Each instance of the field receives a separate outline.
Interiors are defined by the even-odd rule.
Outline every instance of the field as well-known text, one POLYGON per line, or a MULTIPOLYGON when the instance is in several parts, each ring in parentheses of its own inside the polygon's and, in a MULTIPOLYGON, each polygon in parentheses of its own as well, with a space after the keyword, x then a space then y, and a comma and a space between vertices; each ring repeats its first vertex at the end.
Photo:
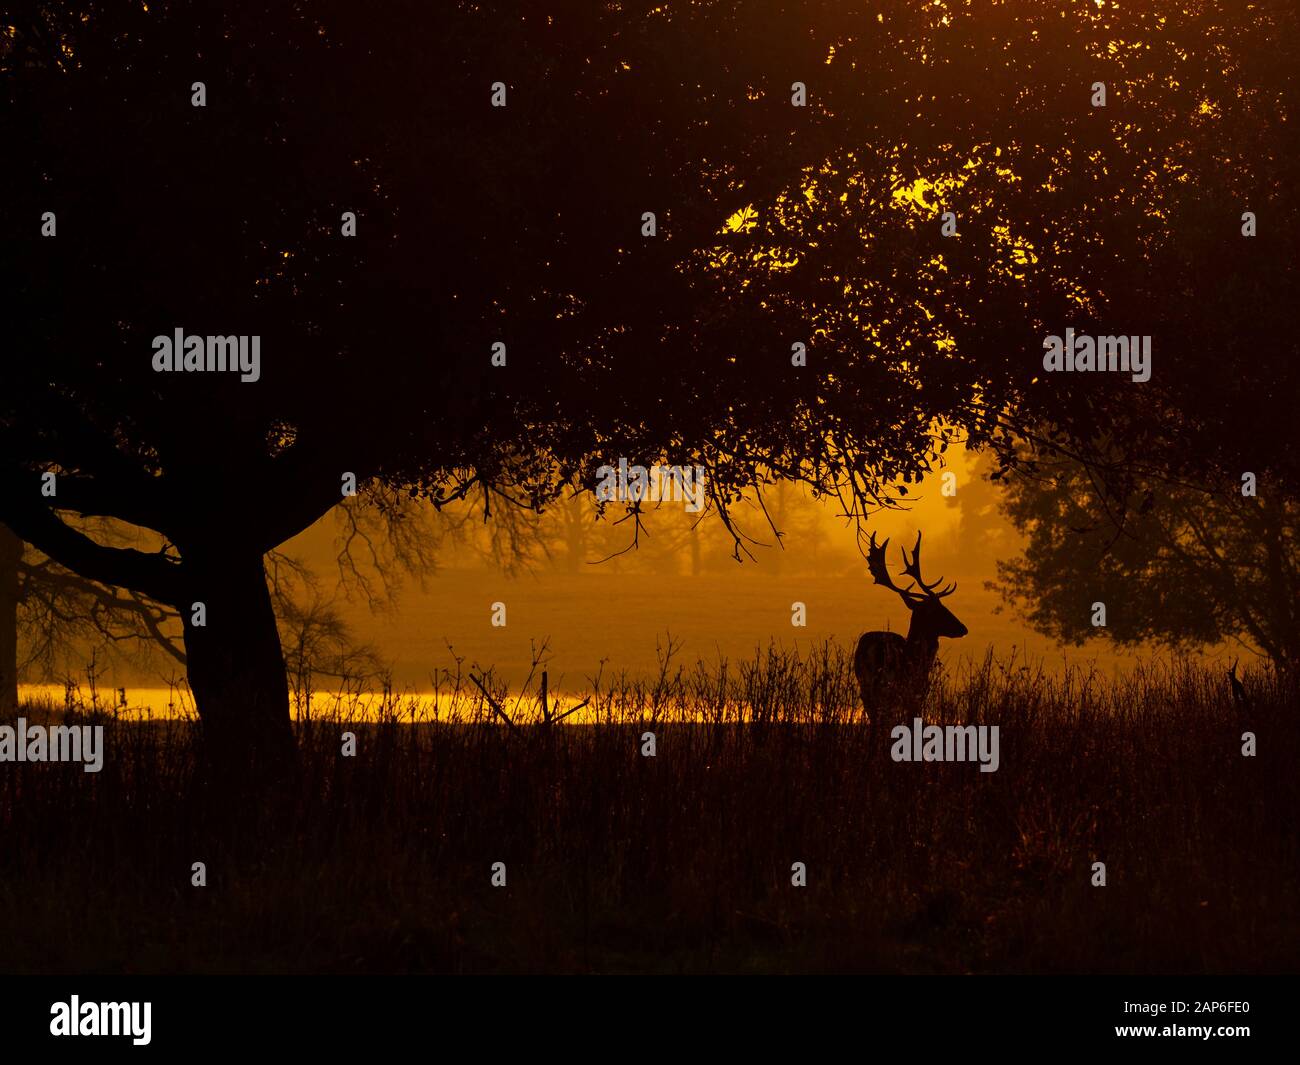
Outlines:
MULTIPOLYGON (((513 686, 522 683, 530 668, 532 649, 546 639, 552 652, 552 683, 578 691, 601 669, 648 675, 657 669, 657 648, 670 632, 688 657, 741 659, 767 647, 775 635, 788 648, 812 649, 832 638, 846 645, 871 628, 906 632, 910 617, 896 597, 872 586, 861 558, 825 575, 770 575, 760 566, 729 565, 723 572, 690 577, 592 567, 574 574, 544 570, 510 579, 486 569, 442 569, 428 579, 423 589, 408 581, 398 612, 373 614, 356 601, 345 612, 359 639, 379 645, 391 659, 396 686, 428 687, 430 669, 449 664, 448 642, 468 664, 486 663, 513 686), (490 624, 491 602, 507 604, 509 625, 496 629, 490 624), (806 627, 791 626, 791 604, 806 604, 806 627)), ((1057 672, 1065 662, 1099 666, 1105 673, 1137 664, 1132 650, 1101 639, 1070 649, 1032 631, 1009 610, 998 611, 1000 599, 982 583, 995 576, 992 559, 980 559, 982 565, 963 570, 944 565, 944 573, 961 581, 953 608, 973 633, 968 639, 942 642, 941 655, 955 666, 968 659, 978 662, 990 646, 1000 658, 1026 654, 1057 672)))
MULTIPOLYGON (((464 676, 442 676, 434 711, 392 704, 385 722, 301 721, 299 763, 290 783, 236 788, 203 775, 189 724, 81 719, 106 726, 108 757, 97 775, 69 765, 9 765, 0 783, 0 968, 10 972, 1035 972, 1275 972, 1300 970, 1300 783, 1294 690, 1269 673, 1248 676, 1248 705, 1234 704, 1222 674, 1190 665, 1144 669, 1123 680, 1075 671, 1055 676, 993 661, 939 678, 924 708, 924 720, 1000 726, 1000 767, 891 761, 888 710, 864 722, 840 646, 829 642, 802 656, 776 650, 739 662, 679 668, 669 660, 651 682, 603 679, 581 723, 539 724, 535 698, 502 697, 516 728, 497 719, 464 676), (1257 735, 1258 755, 1242 757, 1242 732, 1257 735), (807 886, 792 885, 792 863, 806 864, 807 886), (343 756, 342 732, 356 733, 356 756, 343 756), (1105 862, 1106 887, 1093 886, 1093 862, 1105 862), (206 864, 206 886, 192 886, 194 862, 206 864), (642 755, 644 732, 655 733, 656 755, 642 755), (505 863, 505 886, 491 884, 496 862, 505 863)), ((31 705, 28 718, 49 718, 51 707, 31 705)))

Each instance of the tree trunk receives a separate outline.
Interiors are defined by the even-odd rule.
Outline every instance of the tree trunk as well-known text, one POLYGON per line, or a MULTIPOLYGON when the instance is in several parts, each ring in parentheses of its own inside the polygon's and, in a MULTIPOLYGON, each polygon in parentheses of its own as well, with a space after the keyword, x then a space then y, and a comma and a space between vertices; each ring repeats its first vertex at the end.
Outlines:
POLYGON ((290 719, 287 676, 262 557, 224 553, 220 547, 212 554, 188 554, 184 563, 193 601, 181 604, 189 681, 201 722, 204 750, 209 770, 223 777, 259 782, 284 775, 293 764, 295 744, 290 719))
POLYGON ((18 703, 18 669, 17 614, 19 599, 19 567, 24 551, 24 542, 4 525, 0 523, 0 717, 8 718, 16 714, 18 703))

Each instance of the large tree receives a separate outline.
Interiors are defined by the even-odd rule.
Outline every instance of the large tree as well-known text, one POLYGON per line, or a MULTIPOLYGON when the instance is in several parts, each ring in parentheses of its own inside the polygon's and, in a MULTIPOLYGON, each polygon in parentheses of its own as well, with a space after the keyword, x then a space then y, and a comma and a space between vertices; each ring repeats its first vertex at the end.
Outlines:
MULTIPOLYGON (((1294 143, 1295 86, 1272 42, 1294 32, 1295 15, 1191 5, 1165 12, 1089 6, 727 2, 653 5, 403 3, 369 6, 337 1, 313 5, 71 4, 13 21, 3 32, 5 184, 0 282, 9 300, 0 408, 0 518, 45 553, 86 576, 172 604, 184 617, 189 676, 208 737, 218 749, 286 755, 291 746, 282 656, 266 586, 263 556, 337 503, 347 476, 444 500, 472 493, 488 507, 545 505, 567 486, 590 487, 606 461, 703 463, 715 509, 784 475, 840 495, 853 513, 887 497, 887 485, 928 471, 953 436, 1002 445, 1027 424, 1060 442, 1087 441, 1132 407, 1206 413, 1187 383, 1250 374, 1241 345, 1180 353, 1184 384, 1165 392, 1111 374, 1066 381, 1041 373, 1042 337, 1065 327, 1127 333, 1184 328, 1126 296, 1169 263, 1210 266, 1235 230, 1185 242, 1188 222, 1237 217, 1241 204, 1196 197, 1196 188, 1245 184, 1261 204, 1282 205, 1276 163, 1294 143), (154 372, 153 339, 174 332, 261 338, 261 374, 154 372), (65 514, 112 516, 157 532, 165 546, 152 554, 100 545, 62 519, 65 514), (944 236, 940 213, 956 212, 958 235, 944 236), (1107 83, 1107 106, 1092 107, 1095 82, 1107 83), (202 602, 207 624, 187 623, 202 602)), ((1268 396, 1254 414, 1264 436, 1280 431, 1268 396)), ((1239 257, 1244 300, 1259 260, 1239 257)), ((1234 328, 1256 328, 1229 299, 1234 328)))
POLYGON ((1300 663, 1300 500, 1279 492, 1257 497, 1253 484, 1227 483, 1211 489, 1159 479, 1132 484, 1127 495, 1117 495, 1096 472, 1079 462, 1056 459, 1011 476, 1004 501, 1005 514, 1029 540, 1021 556, 998 563, 1000 589, 1006 601, 1018 603, 1035 629, 1075 645, 1099 636, 1123 645, 1157 642, 1176 649, 1199 648, 1232 640, 1287 671, 1300 663), (1106 604, 1106 626, 1093 626, 1094 602, 1106 604))

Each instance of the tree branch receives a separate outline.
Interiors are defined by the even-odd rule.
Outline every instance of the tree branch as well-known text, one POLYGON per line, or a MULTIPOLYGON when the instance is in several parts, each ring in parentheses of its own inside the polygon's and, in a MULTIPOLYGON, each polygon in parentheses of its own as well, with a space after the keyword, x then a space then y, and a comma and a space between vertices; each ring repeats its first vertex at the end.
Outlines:
POLYGON ((162 553, 146 553, 137 550, 105 547, 64 523, 53 510, 39 502, 30 501, 30 493, 14 490, 6 477, 0 484, 0 519, 17 535, 63 566, 84 577, 108 585, 133 589, 151 598, 181 608, 183 591, 179 566, 162 553))

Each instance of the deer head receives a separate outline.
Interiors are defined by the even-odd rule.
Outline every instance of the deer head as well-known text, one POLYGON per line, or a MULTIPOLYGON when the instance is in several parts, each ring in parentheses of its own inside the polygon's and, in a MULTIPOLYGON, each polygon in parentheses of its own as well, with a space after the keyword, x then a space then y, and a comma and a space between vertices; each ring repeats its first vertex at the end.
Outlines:
POLYGON ((898 594, 913 616, 907 639, 935 640, 939 637, 958 638, 965 636, 968 631, 965 625, 951 613, 941 600, 956 591, 955 582, 940 590, 935 590, 942 582, 942 578, 928 584, 922 579, 920 558, 921 546, 921 534, 919 531, 910 561, 905 549, 900 549, 903 561, 903 574, 914 582, 906 588, 896 586, 887 569, 886 552, 889 540, 877 545, 874 532, 871 537, 868 555, 868 568, 874 582, 898 594))

